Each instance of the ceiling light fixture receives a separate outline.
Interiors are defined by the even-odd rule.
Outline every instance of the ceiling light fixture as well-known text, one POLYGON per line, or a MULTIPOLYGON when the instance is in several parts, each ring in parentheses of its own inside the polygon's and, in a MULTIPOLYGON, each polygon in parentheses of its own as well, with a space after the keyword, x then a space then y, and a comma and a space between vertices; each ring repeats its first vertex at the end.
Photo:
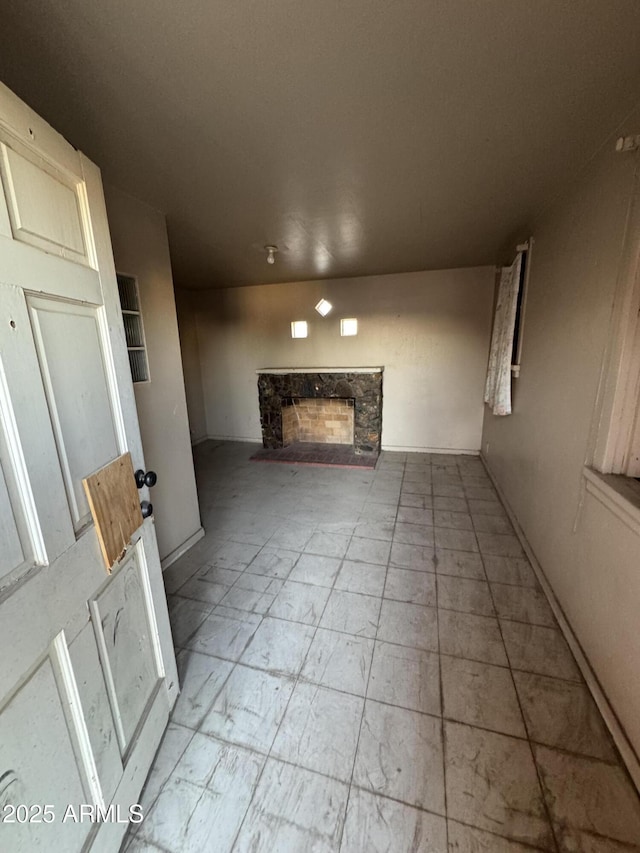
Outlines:
POLYGON ((266 245, 264 248, 267 253, 267 263, 273 265, 275 262, 275 255, 278 251, 277 246, 273 245, 266 245))
POLYGON ((316 304, 315 309, 321 316, 326 317, 332 309, 332 304, 323 298, 316 304))

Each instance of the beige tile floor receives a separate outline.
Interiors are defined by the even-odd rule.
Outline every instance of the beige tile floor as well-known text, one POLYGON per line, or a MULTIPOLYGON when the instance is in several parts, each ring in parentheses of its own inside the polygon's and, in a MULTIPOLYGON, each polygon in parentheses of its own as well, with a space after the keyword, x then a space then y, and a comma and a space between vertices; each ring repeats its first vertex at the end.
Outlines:
POLYGON ((384 452, 375 471, 298 467, 249 461, 252 445, 209 442, 197 448, 196 460, 205 538, 165 574, 182 690, 143 794, 146 821, 124 842, 127 853, 187 853, 340 851, 344 853, 523 853, 530 850, 615 853, 640 849, 640 803, 534 575, 480 461, 472 457, 384 452))

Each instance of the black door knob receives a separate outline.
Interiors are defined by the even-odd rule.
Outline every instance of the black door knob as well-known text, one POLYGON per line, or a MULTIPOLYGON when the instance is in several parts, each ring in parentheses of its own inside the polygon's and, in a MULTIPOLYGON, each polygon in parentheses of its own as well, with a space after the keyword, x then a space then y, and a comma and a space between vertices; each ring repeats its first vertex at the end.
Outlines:
POLYGON ((157 482, 157 474, 153 471, 149 471, 145 473, 142 469, 138 469, 135 473, 135 479, 138 490, 144 487, 142 486, 153 487, 157 482))
POLYGON ((150 517, 153 513, 153 506, 149 501, 144 501, 140 503, 141 511, 143 519, 150 517))

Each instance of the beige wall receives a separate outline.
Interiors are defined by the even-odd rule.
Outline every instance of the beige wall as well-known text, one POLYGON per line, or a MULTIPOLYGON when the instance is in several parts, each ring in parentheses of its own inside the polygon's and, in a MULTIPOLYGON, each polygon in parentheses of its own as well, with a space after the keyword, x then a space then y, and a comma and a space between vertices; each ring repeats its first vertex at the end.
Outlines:
POLYGON ((198 298, 196 293, 182 289, 176 288, 175 292, 186 397, 189 420, 190 434, 192 443, 196 443, 207 437, 207 433, 199 349, 197 334, 196 315, 193 302, 198 298))
MULTIPOLYGON (((515 380, 514 415, 500 419, 485 411, 483 451, 601 684, 636 750, 640 752, 640 539, 592 495, 584 493, 583 463, 591 457, 598 420, 597 396, 629 207, 636 193, 633 185, 638 154, 616 154, 612 138, 566 196, 556 202, 531 228, 534 239, 520 379, 515 380)), ((629 121, 627 133, 639 131, 640 111, 629 121)))
POLYGON ((158 484, 150 491, 154 507, 158 542, 161 558, 166 559, 200 530, 200 519, 189 433, 173 286, 165 219, 161 213, 113 188, 105 186, 106 204, 117 271, 138 278, 142 314, 145 332, 151 382, 134 384, 146 467, 158 473, 158 484))
POLYGON ((384 366, 382 446, 392 448, 440 449, 476 451, 480 448, 484 375, 487 357, 494 275, 492 267, 475 268, 216 290, 199 296, 197 322, 208 436, 260 440, 256 369, 267 367, 332 367, 384 366), (339 324, 340 317, 358 317, 358 337, 340 338, 339 324), (291 320, 307 319, 310 325, 309 338, 295 341, 290 336, 291 320), (335 308, 324 320, 313 309, 320 297, 326 297, 335 308))

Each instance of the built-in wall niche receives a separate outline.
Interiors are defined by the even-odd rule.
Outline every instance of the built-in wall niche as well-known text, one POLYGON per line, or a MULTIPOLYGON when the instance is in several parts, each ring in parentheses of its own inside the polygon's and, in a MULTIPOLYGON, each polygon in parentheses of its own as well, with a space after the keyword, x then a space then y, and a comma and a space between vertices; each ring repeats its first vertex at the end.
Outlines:
POLYGON ((134 383, 145 382, 149 380, 149 374, 146 347, 137 280, 133 277, 117 273, 117 279, 124 329, 132 379, 134 383))

